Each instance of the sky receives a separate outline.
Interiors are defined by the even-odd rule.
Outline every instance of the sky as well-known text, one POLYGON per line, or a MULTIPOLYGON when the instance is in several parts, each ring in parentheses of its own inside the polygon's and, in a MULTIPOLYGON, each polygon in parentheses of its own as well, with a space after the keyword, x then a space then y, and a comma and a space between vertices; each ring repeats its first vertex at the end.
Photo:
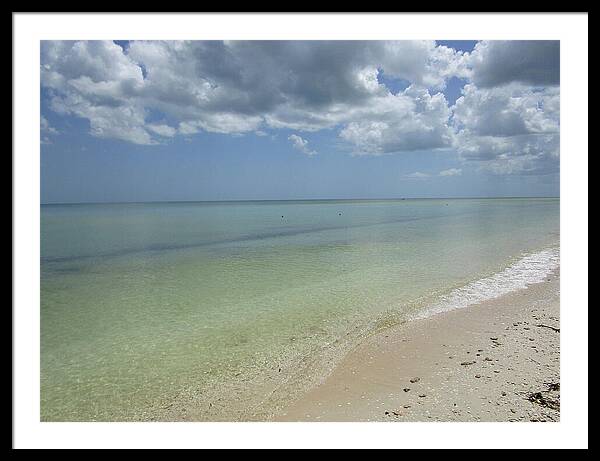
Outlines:
POLYGON ((41 45, 41 114, 40 121, 41 203, 234 200, 271 200, 341 198, 559 196, 559 41, 427 41, 43 41, 41 45))

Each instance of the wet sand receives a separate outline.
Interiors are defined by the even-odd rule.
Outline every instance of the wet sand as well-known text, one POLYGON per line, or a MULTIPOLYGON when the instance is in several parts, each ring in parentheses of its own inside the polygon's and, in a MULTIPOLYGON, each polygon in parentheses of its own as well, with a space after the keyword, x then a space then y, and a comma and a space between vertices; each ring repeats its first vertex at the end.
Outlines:
POLYGON ((401 325, 372 336, 351 351, 324 382, 308 392, 273 417, 274 421, 559 421, 560 381, 560 338, 559 319, 560 273, 558 269, 544 281, 496 299, 401 325))

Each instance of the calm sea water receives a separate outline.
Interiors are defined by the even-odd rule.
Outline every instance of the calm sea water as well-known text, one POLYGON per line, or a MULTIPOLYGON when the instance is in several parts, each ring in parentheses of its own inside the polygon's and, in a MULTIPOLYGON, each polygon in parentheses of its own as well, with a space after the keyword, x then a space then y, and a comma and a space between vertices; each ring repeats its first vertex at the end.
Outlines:
POLYGON ((219 420, 260 419, 324 374, 354 342, 379 328, 436 311, 466 305, 536 281, 558 263, 559 199, 459 199, 453 200, 321 201, 51 205, 41 206, 41 420, 219 420))

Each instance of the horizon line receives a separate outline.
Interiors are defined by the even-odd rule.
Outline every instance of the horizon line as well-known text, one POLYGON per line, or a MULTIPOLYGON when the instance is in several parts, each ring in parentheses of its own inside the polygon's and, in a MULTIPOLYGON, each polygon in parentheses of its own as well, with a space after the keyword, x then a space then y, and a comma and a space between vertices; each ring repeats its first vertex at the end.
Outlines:
POLYGON ((460 197, 398 197, 376 198, 309 198, 287 199, 235 199, 213 200, 159 200, 137 201, 101 201, 79 202, 40 202, 40 206, 51 205, 100 205, 133 204, 188 203, 228 203, 251 202, 294 202, 317 201, 389 201, 412 200, 456 200, 479 199, 560 199, 560 196, 464 196, 460 197))

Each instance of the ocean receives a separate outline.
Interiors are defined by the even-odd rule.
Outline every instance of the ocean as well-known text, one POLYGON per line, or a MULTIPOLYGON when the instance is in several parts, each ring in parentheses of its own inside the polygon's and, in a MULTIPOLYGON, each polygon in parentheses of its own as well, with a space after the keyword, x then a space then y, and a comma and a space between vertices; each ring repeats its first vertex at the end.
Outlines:
POLYGON ((559 199, 485 199, 334 200, 41 205, 41 421, 262 420, 326 375, 345 353, 365 337, 386 327, 489 299, 541 280, 559 264, 559 199))

